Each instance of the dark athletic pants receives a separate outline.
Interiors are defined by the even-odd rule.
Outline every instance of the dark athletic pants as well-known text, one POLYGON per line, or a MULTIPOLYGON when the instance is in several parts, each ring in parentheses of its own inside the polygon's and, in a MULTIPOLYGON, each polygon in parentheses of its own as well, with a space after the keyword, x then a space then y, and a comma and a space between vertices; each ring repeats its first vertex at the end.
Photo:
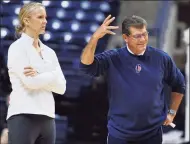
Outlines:
POLYGON ((162 144, 162 129, 160 129, 158 133, 152 137, 146 140, 138 141, 129 141, 116 138, 110 135, 108 135, 107 144, 162 144))
POLYGON ((7 122, 8 126, 9 133, 8 134, 9 144, 55 144, 55 123, 54 119, 51 118, 46 116, 41 115, 25 114, 18 114, 20 115, 15 115, 9 118, 7 122))

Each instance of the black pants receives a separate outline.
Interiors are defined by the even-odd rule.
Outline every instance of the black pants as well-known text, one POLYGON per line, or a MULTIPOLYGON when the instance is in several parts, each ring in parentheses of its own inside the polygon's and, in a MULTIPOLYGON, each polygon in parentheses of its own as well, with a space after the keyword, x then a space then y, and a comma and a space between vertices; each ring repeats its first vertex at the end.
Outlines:
POLYGON ((15 115, 9 118, 7 122, 8 124, 8 129, 9 131, 8 136, 9 144, 55 144, 55 123, 54 119, 50 118, 46 116, 41 115, 23 114, 18 114, 20 115, 15 115))
POLYGON ((162 130, 159 130, 159 132, 157 134, 150 138, 145 140, 139 141, 130 141, 119 139, 116 138, 110 135, 108 135, 107 144, 162 144, 162 130))

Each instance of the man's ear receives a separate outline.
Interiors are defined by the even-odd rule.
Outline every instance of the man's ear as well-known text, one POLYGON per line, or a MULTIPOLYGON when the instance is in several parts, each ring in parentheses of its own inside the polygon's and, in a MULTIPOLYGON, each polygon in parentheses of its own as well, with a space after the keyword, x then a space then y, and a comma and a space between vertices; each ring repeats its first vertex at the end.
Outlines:
POLYGON ((128 42, 128 38, 126 34, 122 34, 122 36, 125 42, 127 43, 128 42))

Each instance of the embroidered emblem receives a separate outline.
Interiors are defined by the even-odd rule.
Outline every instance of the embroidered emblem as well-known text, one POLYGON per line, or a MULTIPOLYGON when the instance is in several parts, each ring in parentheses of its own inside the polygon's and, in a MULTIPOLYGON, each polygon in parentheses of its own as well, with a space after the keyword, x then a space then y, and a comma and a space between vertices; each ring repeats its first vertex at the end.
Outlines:
POLYGON ((136 73, 140 73, 142 69, 141 65, 139 64, 137 64, 135 68, 136 72, 136 73))

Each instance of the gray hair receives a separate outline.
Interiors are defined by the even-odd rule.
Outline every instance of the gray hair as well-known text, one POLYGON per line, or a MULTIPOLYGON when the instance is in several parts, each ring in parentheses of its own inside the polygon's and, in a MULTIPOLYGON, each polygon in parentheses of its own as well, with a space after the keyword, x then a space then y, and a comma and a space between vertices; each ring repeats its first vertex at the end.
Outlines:
POLYGON ((147 24, 146 20, 139 16, 136 16, 134 15, 130 17, 126 17, 122 23, 122 34, 126 34, 128 37, 130 35, 130 31, 129 28, 132 27, 139 28, 140 29, 144 27, 145 25, 147 28, 147 24))

